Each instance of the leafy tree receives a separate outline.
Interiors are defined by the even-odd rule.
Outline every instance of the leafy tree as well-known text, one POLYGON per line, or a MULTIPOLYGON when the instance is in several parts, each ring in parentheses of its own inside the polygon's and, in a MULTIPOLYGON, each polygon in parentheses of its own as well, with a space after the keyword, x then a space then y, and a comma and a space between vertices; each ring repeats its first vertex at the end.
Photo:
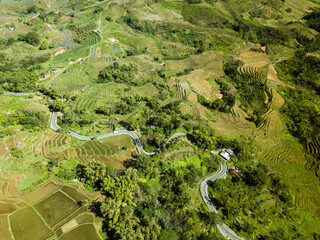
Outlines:
POLYGON ((45 41, 44 42, 43 41, 39 47, 39 50, 47 50, 49 48, 49 44, 45 41))
POLYGON ((33 13, 37 13, 39 10, 37 6, 33 5, 29 6, 28 6, 26 10, 26 11, 28 14, 33 13))
POLYGON ((55 101, 49 105, 49 110, 52 112, 64 112, 66 107, 66 104, 63 102, 59 101, 55 101))
POLYGON ((30 32, 26 34, 21 34, 18 36, 18 40, 20 41, 24 41, 31 45, 36 46, 40 44, 41 38, 39 34, 35 32, 30 32))
POLYGON ((126 65, 119 65, 119 63, 115 62, 114 64, 110 66, 105 68, 99 72, 98 80, 97 80, 99 83, 112 82, 112 81, 122 83, 136 84, 134 81, 137 72, 137 68, 133 65, 132 64, 126 65))

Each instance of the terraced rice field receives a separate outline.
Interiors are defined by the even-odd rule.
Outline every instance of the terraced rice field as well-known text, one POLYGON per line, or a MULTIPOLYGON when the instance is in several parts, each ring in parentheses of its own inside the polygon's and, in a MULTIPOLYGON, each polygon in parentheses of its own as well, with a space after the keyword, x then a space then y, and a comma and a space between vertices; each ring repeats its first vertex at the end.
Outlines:
POLYGON ((187 82, 180 82, 176 84, 175 84, 172 90, 173 90, 174 94, 174 98, 177 99, 181 99, 185 97, 187 97, 190 92, 191 91, 189 86, 187 82))
POLYGON ((267 78, 267 74, 262 71, 261 67, 259 67, 256 63, 254 64, 246 64, 241 67, 238 68, 238 70, 241 74, 245 74, 250 76, 250 83, 256 83, 260 85, 265 85, 267 78))
POLYGON ((320 158, 320 136, 318 139, 314 141, 309 143, 307 146, 307 152, 313 156, 317 159, 318 158, 320 158))
POLYGON ((79 111, 82 110, 91 110, 95 108, 97 101, 97 99, 80 98, 78 99, 77 100, 75 104, 75 109, 79 111))
POLYGON ((101 239, 96 229, 96 225, 97 220, 93 214, 89 212, 86 206, 79 206, 78 201, 89 199, 95 199, 100 196, 97 194, 89 194, 75 185, 68 184, 64 184, 55 179, 51 179, 43 183, 35 188, 21 193, 17 193, 14 183, 9 181, 10 177, 14 176, 7 172, 8 178, 0 180, 1 184, 6 186, 7 191, 2 191, 0 195, 0 239, 33 240, 39 240, 51 238, 54 235, 61 236, 61 239, 74 240, 75 233, 83 233, 88 238, 75 238, 78 239, 101 239))
POLYGON ((51 85, 51 87, 61 94, 70 94, 75 93, 80 91, 84 88, 92 81, 93 77, 91 74, 92 71, 90 67, 76 63, 75 63, 64 72, 66 73, 62 73, 54 80, 54 84, 51 85))
POLYGON ((92 159, 98 160, 103 162, 108 165, 113 165, 119 168, 123 166, 124 161, 131 159, 131 155, 135 153, 135 146, 132 141, 130 137, 125 135, 121 136, 118 136, 101 140, 88 141, 81 145, 64 151, 59 154, 65 156, 73 157, 79 161, 85 163, 92 159))
POLYGON ((285 175, 286 182, 290 187, 293 191, 294 199, 297 205, 303 209, 314 213, 320 215, 320 208, 318 202, 319 197, 320 197, 318 192, 313 190, 317 188, 317 184, 316 177, 311 175, 309 171, 305 169, 304 165, 305 163, 305 159, 303 154, 299 145, 295 140, 291 137, 287 139, 281 139, 276 143, 265 149, 258 155, 258 161, 268 166, 268 167, 271 172, 275 172, 279 175, 285 175))
POLYGON ((26 155, 35 155, 33 156, 38 157, 42 156, 48 159, 53 159, 58 157, 59 156, 58 151, 65 148, 64 146, 66 142, 66 135, 58 133, 50 133, 52 134, 46 133, 48 134, 44 134, 37 136, 32 136, 22 139, 22 143, 24 143, 22 150, 24 151, 26 155))
POLYGON ((54 37, 53 42, 56 46, 66 48, 68 50, 69 50, 77 45, 76 43, 72 42, 72 33, 68 31, 59 31, 55 38, 54 37))

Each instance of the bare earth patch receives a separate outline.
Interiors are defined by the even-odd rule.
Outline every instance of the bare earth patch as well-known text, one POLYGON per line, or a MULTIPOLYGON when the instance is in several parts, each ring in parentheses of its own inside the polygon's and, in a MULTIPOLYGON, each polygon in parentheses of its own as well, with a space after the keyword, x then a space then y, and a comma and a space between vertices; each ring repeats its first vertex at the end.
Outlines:
POLYGON ((65 52, 67 50, 65 49, 61 49, 57 51, 54 55, 55 56, 56 56, 65 52))

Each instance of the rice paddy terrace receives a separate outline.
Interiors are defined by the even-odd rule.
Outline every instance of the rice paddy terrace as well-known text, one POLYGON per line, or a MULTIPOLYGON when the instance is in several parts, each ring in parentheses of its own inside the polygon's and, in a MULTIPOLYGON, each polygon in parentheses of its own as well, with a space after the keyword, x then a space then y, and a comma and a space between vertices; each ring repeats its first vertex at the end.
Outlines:
POLYGON ((66 184, 62 183, 55 179, 48 180, 39 185, 35 188, 22 192, 18 193, 14 184, 20 181, 19 175, 16 175, 10 172, 5 172, 3 176, 0 180, 1 191, 0 200, 0 216, 1 226, 0 224, 1 239, 19 239, 24 240, 35 239, 95 239, 97 240, 102 239, 96 229, 99 224, 100 220, 88 211, 87 207, 79 205, 81 201, 98 198, 99 196, 95 194, 89 194, 76 185, 66 184))

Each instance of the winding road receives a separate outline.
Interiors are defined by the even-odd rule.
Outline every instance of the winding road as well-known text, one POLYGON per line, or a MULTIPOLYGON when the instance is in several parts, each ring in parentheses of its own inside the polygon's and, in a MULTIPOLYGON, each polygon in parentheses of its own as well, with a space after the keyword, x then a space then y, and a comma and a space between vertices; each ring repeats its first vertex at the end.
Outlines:
POLYGON ((237 240, 245 240, 242 238, 237 236, 235 232, 230 229, 226 224, 222 223, 222 222, 215 207, 213 205, 209 197, 207 189, 208 189, 208 182, 218 180, 216 179, 224 178, 226 175, 228 169, 225 161, 223 160, 224 161, 220 163, 220 171, 208 177, 202 181, 200 185, 200 189, 202 196, 204 202, 205 202, 208 207, 210 212, 212 212, 216 214, 217 228, 224 237, 228 239, 237 240))
MULTIPOLYGON (((210 211, 216 214, 217 218, 217 228, 224 237, 228 239, 237 240, 245 240, 239 237, 226 225, 221 221, 218 215, 217 211, 213 205, 208 195, 207 188, 208 190, 208 181, 213 181, 217 179, 222 178, 226 176, 227 168, 226 162, 224 160, 220 165, 220 171, 207 178, 201 182, 200 186, 200 190, 204 201, 208 207, 210 211)), ((120 130, 100 135, 91 136, 87 136, 81 135, 75 132, 67 130, 68 134, 80 140, 87 140, 102 139, 122 135, 127 135, 131 137, 134 141, 137 147, 138 153, 143 153, 147 155, 153 155, 157 152, 152 152, 150 153, 144 150, 140 140, 136 133, 131 131, 125 130, 120 130)), ((61 129, 57 123, 58 112, 53 112, 50 123, 50 127, 55 131, 59 131, 61 129)), ((183 133, 176 133, 170 137, 166 143, 159 149, 157 151, 167 147, 174 139, 185 136, 187 135, 183 133)), ((2 95, 21 96, 29 96, 39 94, 45 96, 44 94, 35 92, 31 93, 21 93, 7 92, 3 92, 2 95)), ((49 102, 55 101, 49 97, 48 97, 49 102)))

